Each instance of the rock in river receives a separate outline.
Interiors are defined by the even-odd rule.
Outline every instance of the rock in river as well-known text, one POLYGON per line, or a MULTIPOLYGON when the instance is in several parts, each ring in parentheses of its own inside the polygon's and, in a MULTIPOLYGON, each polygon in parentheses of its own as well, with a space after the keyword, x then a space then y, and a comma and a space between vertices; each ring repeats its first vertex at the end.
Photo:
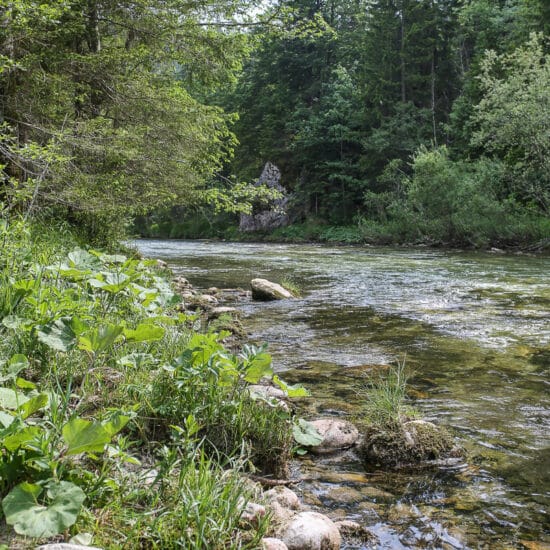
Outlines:
POLYGON ((311 448, 311 451, 322 454, 348 448, 356 444, 359 438, 359 431, 353 424, 345 420, 334 418, 324 418, 309 422, 314 426, 317 431, 323 438, 320 444, 311 448))
POLYGON ((280 285, 267 280, 267 279, 256 278, 251 281, 252 297, 255 300, 259 300, 268 301, 289 298, 293 298, 292 294, 280 285))

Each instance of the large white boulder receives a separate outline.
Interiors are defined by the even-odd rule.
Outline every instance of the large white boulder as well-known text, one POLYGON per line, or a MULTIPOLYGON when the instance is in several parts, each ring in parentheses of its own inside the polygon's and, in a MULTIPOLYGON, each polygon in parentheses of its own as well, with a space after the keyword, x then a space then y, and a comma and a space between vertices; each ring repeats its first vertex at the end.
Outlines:
POLYGON ((290 521, 282 530, 280 537, 287 546, 289 550, 339 550, 341 545, 341 535, 336 525, 327 517, 322 514, 315 512, 301 512, 293 517, 290 521))
POLYGON ((266 301, 291 298, 293 297, 291 293, 280 285, 261 278, 256 278, 251 281, 252 297, 255 300, 261 300, 266 301))

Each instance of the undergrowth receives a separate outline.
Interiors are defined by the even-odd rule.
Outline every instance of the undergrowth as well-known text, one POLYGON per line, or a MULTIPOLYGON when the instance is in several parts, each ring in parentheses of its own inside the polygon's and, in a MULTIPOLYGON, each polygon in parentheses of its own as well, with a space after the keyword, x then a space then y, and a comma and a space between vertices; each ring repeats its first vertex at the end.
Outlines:
POLYGON ((266 520, 254 525, 242 524, 243 509, 251 494, 238 472, 248 470, 282 477, 292 446, 292 419, 287 411, 266 406, 251 399, 245 387, 267 376, 291 395, 304 395, 305 389, 288 387, 271 372, 271 358, 264 349, 247 346, 234 355, 224 347, 225 332, 193 332, 194 320, 176 310, 179 298, 154 261, 84 249, 66 228, 49 229, 20 220, 0 219, 0 499, 0 544, 23 547, 47 540, 76 540, 112 548, 255 548, 266 529, 266 520))

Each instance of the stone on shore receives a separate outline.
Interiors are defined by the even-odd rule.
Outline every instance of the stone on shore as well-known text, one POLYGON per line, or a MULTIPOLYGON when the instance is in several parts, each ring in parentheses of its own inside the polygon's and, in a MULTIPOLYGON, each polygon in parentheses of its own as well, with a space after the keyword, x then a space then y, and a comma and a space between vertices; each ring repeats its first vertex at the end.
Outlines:
POLYGON ((271 282, 266 279, 256 278, 251 281, 252 297, 254 300, 267 301, 283 299, 293 298, 291 293, 280 285, 276 283, 271 282))
POLYGON ((332 520, 322 514, 315 512, 301 512, 293 517, 290 521, 281 531, 281 538, 287 546, 289 550, 339 550, 341 545, 341 536, 339 530, 332 520))

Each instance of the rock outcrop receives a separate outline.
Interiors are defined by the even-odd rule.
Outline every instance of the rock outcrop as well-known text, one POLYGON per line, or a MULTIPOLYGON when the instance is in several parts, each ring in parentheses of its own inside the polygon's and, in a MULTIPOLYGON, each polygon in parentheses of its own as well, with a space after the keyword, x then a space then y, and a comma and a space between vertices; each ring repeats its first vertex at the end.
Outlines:
POLYGON ((273 163, 267 162, 260 177, 255 184, 256 187, 263 185, 280 193, 282 197, 271 200, 267 205, 255 205, 252 214, 241 214, 239 228, 242 232, 265 231, 272 230, 287 225, 289 220, 286 210, 288 199, 285 188, 280 184, 281 176, 280 170, 273 163))

